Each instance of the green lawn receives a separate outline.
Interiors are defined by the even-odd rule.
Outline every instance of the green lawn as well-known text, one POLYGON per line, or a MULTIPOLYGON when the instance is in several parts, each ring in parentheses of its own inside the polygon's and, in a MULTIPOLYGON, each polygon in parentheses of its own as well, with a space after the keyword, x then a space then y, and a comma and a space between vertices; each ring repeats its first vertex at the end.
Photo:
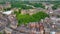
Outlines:
POLYGON ((0 34, 2 34, 1 31, 0 34))
POLYGON ((40 19, 44 19, 44 18, 49 16, 49 15, 43 12, 39 12, 35 14, 32 15, 26 14, 23 15, 17 12, 16 14, 15 12, 16 16, 16 17, 18 21, 18 25, 25 24, 29 23, 30 22, 34 22, 42 20, 40 19))

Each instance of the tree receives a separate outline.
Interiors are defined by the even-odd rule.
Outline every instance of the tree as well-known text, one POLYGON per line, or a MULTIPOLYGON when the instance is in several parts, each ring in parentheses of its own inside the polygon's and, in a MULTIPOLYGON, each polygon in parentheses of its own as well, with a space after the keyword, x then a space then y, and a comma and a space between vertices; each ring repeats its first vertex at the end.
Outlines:
POLYGON ((29 5, 33 5, 34 7, 41 8, 45 8, 45 6, 41 3, 32 3, 29 5))
POLYGON ((60 2, 55 2, 53 7, 52 5, 52 9, 55 10, 58 8, 60 8, 60 2))

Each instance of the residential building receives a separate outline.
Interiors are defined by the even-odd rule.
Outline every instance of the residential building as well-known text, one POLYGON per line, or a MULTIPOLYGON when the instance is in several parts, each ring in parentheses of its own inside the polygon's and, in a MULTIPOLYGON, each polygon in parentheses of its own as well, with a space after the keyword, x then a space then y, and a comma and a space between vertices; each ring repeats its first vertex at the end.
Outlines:
POLYGON ((8 17, 11 23, 10 22, 10 27, 14 29, 17 28, 18 22, 16 19, 15 15, 9 15, 8 17))
POLYGON ((7 8, 11 8, 11 6, 10 2, 6 2, 5 4, 0 4, 0 10, 7 9, 7 8))
POLYGON ((41 9, 43 8, 39 9, 41 8, 37 8, 35 9, 31 9, 25 10, 21 10, 21 14, 27 14, 31 15, 36 13, 40 11, 46 11, 41 9))
POLYGON ((11 29, 7 27, 5 27, 5 33, 7 34, 11 34, 12 33, 12 29, 11 29))

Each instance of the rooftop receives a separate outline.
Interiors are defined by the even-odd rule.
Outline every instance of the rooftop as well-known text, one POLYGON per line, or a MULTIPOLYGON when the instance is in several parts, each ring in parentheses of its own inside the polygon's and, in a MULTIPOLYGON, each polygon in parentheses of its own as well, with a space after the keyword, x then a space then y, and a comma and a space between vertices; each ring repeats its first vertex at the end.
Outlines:
POLYGON ((9 11, 1 12, 4 14, 9 15, 14 11, 11 10, 9 11))

